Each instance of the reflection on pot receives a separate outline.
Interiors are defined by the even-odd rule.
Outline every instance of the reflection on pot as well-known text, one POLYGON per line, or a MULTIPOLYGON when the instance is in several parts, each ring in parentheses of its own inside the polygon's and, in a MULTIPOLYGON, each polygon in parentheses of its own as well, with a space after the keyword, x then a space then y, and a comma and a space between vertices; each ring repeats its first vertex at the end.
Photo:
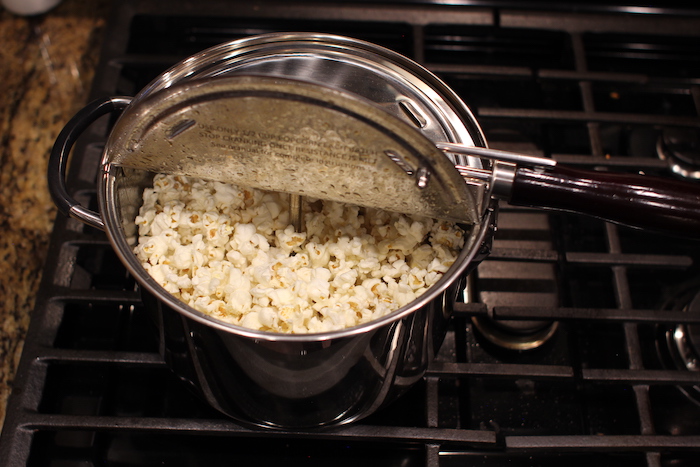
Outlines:
MULTIPOLYGON (((368 332, 336 339, 284 341, 257 339, 222 331, 187 317, 169 307, 152 294, 143 291, 144 303, 161 329, 161 350, 166 361, 174 373, 196 390, 210 405, 244 423, 272 427, 312 427, 350 422, 368 415, 395 399, 420 379, 444 337, 448 318, 441 312, 443 296, 404 318, 368 332)), ((454 301, 459 287, 456 283, 444 293, 445 300, 454 301)))

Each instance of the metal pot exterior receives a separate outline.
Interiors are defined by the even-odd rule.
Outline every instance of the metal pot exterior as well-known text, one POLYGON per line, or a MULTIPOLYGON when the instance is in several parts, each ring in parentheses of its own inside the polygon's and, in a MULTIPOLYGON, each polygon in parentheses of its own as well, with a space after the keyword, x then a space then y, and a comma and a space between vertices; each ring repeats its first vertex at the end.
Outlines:
POLYGON ((364 333, 325 340, 274 342, 223 331, 194 320, 168 306, 164 302, 148 292, 144 292, 144 301, 149 311, 153 313, 161 333, 161 351, 170 368, 216 409, 246 424, 268 427, 305 428, 344 424, 366 417, 393 400, 420 380, 443 340, 449 318, 442 306, 443 300, 453 301, 459 289, 456 284, 436 299, 405 317, 364 333))

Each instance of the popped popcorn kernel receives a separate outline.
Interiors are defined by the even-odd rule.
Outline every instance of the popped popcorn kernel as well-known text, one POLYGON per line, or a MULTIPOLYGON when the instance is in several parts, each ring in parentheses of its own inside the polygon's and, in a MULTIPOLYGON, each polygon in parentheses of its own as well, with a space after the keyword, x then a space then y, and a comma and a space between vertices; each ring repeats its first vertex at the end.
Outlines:
POLYGON ((164 289, 196 310, 226 322, 252 329, 286 333, 310 333, 334 331, 372 321, 410 303, 436 283, 455 261, 465 241, 464 231, 448 222, 319 200, 303 200, 303 232, 296 232, 290 224, 288 195, 181 176, 160 175, 154 176, 153 187, 143 191, 143 204, 135 221, 140 236, 134 252, 149 273, 164 289))

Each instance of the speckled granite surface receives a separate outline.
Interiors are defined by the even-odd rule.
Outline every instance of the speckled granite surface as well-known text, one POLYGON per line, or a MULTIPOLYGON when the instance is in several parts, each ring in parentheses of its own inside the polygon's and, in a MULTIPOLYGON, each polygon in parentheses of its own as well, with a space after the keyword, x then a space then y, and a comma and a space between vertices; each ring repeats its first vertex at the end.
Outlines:
POLYGON ((34 304, 55 212, 47 189, 46 168, 49 152, 58 133, 71 116, 85 103, 98 57, 102 31, 109 9, 108 0, 65 0, 58 7, 43 15, 27 18, 13 15, 3 9, 0 13, 0 114, 0 269, 4 272, 0 281, 0 363, 0 427, 4 419, 6 402, 34 304))

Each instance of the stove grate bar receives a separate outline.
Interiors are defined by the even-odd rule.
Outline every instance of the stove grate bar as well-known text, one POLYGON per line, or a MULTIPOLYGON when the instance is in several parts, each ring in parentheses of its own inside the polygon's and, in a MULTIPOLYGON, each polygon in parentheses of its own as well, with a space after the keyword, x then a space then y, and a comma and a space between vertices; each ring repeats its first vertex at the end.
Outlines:
POLYGON ((533 78, 534 74, 532 69, 528 67, 514 66, 482 65, 460 64, 430 63, 426 63, 423 65, 434 73, 448 75, 491 75, 513 77, 533 78))
POLYGON ((465 302, 458 302, 453 305, 453 312, 455 317, 480 316, 484 316, 489 314, 489 308, 485 303, 473 302, 463 303, 465 302))
POLYGON ((616 266, 629 266, 636 267, 640 266, 647 267, 649 266, 667 268, 686 268, 691 266, 693 262, 691 257, 680 255, 661 255, 639 254, 627 254, 614 252, 606 253, 568 252, 564 255, 568 263, 616 266))
POLYGON ((559 254, 556 250, 538 249, 516 248, 502 248, 498 247, 493 249, 490 254, 488 259, 491 260, 497 259, 502 260, 526 261, 539 262, 556 262, 559 258, 559 254))
POLYGON ((46 348, 35 357, 37 361, 68 363, 95 363, 112 364, 135 365, 142 365, 154 367, 165 367, 165 363, 160 355, 156 353, 120 351, 106 351, 84 350, 50 349, 46 348))
POLYGON ((191 419, 140 417, 86 416, 42 414, 28 412, 20 428, 32 430, 67 430, 125 432, 135 431, 144 432, 156 432, 172 434, 184 434, 232 436, 264 438, 277 438, 379 442, 390 441, 408 443, 446 443, 480 447, 496 446, 497 438, 495 432, 484 430, 467 430, 463 429, 365 425, 359 424, 336 428, 330 431, 308 430, 310 431, 274 429, 264 430, 251 429, 227 420, 205 419, 191 419))
POLYGON ((648 84, 651 78, 643 74, 596 71, 563 70, 557 69, 540 69, 536 71, 539 78, 571 80, 575 81, 580 80, 593 82, 598 81, 610 83, 611 82, 631 84, 648 84))
MULTIPOLYGON (((645 309, 599 308, 554 308, 527 306, 502 306, 494 307, 491 313, 492 318, 505 320, 509 319, 518 320, 574 320, 620 322, 657 323, 684 324, 700 324, 700 317, 683 311, 664 311, 645 309)), ((485 314, 481 310, 463 307, 461 303, 455 305, 456 310, 463 314, 468 315, 485 314)))
MULTIPOLYGON (((448 378, 479 377, 530 378, 543 380, 562 379, 569 379, 574 377, 574 371, 571 367, 555 365, 466 363, 433 362, 429 367, 427 375, 434 377, 448 378)), ((666 370, 628 369, 581 369, 581 375, 582 379, 589 382, 638 385, 687 385, 700 383, 700 373, 666 370)))
POLYGON ((555 81, 581 81, 595 83, 612 83, 649 86, 654 85, 672 86, 684 88, 700 85, 700 80, 692 78, 683 78, 648 76, 643 74, 600 71, 573 70, 540 68, 536 69, 528 67, 518 66, 463 64, 427 63, 424 65, 435 73, 443 75, 464 76, 498 76, 514 78, 522 78, 545 79, 555 81))
POLYGON ((700 120, 696 117, 686 117, 662 115, 637 114, 589 111, 579 111, 528 109, 481 107, 477 111, 481 118, 496 118, 525 119, 562 122, 601 123, 648 125, 655 126, 700 127, 700 120))
POLYGON ((516 451, 545 450, 549 452, 582 451, 595 451, 599 452, 620 451, 628 452, 633 451, 679 450, 700 451, 700 436, 690 435, 611 435, 604 436, 594 435, 573 435, 571 436, 549 436, 545 437, 533 436, 505 436, 506 447, 510 450, 516 451))
POLYGON ((591 382, 596 382, 639 385, 686 385, 691 384, 696 385, 700 383, 700 372, 684 371, 660 370, 632 369, 582 369, 582 379, 591 382))
POLYGON ((547 379, 567 379, 575 377, 573 367, 558 365, 516 364, 490 363, 464 363, 434 362, 428 366, 427 376, 437 376, 445 378, 455 378, 480 376, 495 377, 503 377, 515 379, 522 378, 547 379))
POLYGON ((440 467, 440 445, 436 444, 427 444, 425 447, 426 452, 425 455, 425 467, 440 467))
MULTIPOLYGON (((419 25, 456 23, 474 25, 493 25, 495 9, 487 7, 452 7, 447 9, 439 5, 425 5, 402 2, 400 7, 384 2, 373 2, 354 4, 347 2, 303 2, 297 3, 276 1, 267 8, 261 8, 257 2, 236 2, 236 17, 241 18, 309 20, 341 20, 349 22, 387 22, 406 23, 419 25)), ((164 16, 164 12, 168 12, 172 15, 183 15, 183 12, 171 11, 170 4, 167 0, 150 2, 144 6, 139 5, 137 14, 164 16)), ((197 7, 197 16, 221 16, 221 3, 229 6, 228 2, 206 2, 197 7)), ((193 13, 187 11, 184 15, 193 13)))
POLYGON ((72 289, 60 287, 55 292, 51 299, 55 302, 114 302, 126 305, 136 305, 142 303, 141 297, 139 293, 135 291, 115 290, 102 289, 98 290, 94 289, 72 289))

